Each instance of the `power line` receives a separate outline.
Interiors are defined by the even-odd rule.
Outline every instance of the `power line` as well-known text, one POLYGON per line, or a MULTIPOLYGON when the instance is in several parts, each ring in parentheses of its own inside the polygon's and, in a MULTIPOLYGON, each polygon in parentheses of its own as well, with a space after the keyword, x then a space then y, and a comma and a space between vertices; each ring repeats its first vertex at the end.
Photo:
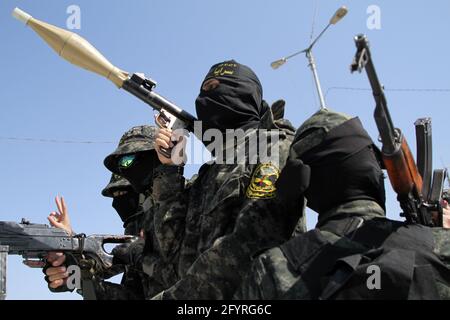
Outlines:
MULTIPOLYGON (((10 137, 0 136, 0 141, 20 142, 41 143, 67 144, 113 144, 118 143, 111 141, 91 141, 69 140, 46 139, 38 138, 28 138, 10 137)), ((385 88, 384 91, 399 92, 430 92, 435 93, 450 92, 450 89, 446 88, 385 88)), ((334 86, 328 88, 325 94, 325 98, 332 90, 358 91, 371 91, 371 88, 354 87, 334 86)))
POLYGON ((17 142, 21 142, 42 143, 46 143, 67 144, 113 144, 117 142, 105 141, 88 141, 66 140, 49 139, 33 138, 26 138, 10 137, 6 137, 0 136, 0 140, 6 141, 17 142))
MULTIPOLYGON (((387 91, 396 92, 450 92, 450 89, 444 88, 386 88, 383 90, 387 91)), ((330 91, 337 90, 358 91, 369 91, 373 90, 369 88, 347 87, 338 87, 334 86, 336 87, 331 87, 326 90, 325 96, 327 96, 330 91)))

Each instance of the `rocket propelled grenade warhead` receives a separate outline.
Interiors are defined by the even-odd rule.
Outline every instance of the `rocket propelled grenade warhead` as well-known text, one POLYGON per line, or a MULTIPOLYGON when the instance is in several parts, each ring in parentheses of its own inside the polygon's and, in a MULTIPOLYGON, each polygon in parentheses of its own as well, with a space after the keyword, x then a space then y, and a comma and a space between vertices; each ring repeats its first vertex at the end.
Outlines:
POLYGON ((80 36, 74 33, 39 20, 32 17, 32 16, 16 7, 12 13, 13 17, 31 27, 46 43, 54 49, 58 55, 73 64, 105 77, 113 82, 117 87, 121 88, 125 80, 128 80, 128 73, 116 67, 111 63, 93 46, 86 40, 80 36))
POLYGON ((15 8, 12 13, 13 17, 22 22, 25 24, 29 23, 27 22, 33 17, 30 15, 18 8, 15 8))
MULTIPOLYGON (((118 87, 130 93, 159 112, 159 114, 156 119, 159 126, 171 129, 186 129, 190 131, 194 130, 195 117, 160 95, 153 91, 156 82, 140 73, 135 73, 131 75, 113 65, 93 46, 88 41, 76 34, 36 19, 22 10, 15 8, 12 14, 18 20, 29 26, 63 58, 73 64, 98 74, 110 80, 118 87)), ((171 149, 165 149, 160 148, 161 152, 166 156, 170 157, 172 153, 171 149)))

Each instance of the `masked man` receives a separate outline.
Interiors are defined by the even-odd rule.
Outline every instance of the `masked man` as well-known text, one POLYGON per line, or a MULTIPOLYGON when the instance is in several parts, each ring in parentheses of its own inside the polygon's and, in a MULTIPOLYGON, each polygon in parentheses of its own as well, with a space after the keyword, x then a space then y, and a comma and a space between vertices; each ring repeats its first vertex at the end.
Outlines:
POLYGON ((235 298, 240 299, 429 299, 450 298, 450 231, 440 228, 432 228, 390 220, 385 217, 385 200, 383 175, 379 152, 358 119, 328 110, 321 110, 308 119, 297 131, 287 163, 277 182, 278 195, 286 201, 298 201, 303 198, 307 199, 308 206, 319 214, 317 228, 296 237, 281 245, 266 251, 256 258, 247 277, 235 298))
POLYGON ((287 240, 291 235, 302 212, 302 206, 297 204, 280 203, 276 197, 275 183, 285 162, 294 131, 290 123, 281 119, 283 112, 277 107, 273 113, 262 98, 262 87, 257 77, 250 68, 232 60, 213 65, 202 83, 200 93, 195 102, 198 119, 202 122, 202 132, 198 136, 215 157, 215 161, 202 165, 195 180, 187 189, 182 177, 183 167, 174 165, 172 161, 159 152, 159 148, 173 147, 171 130, 160 129, 155 142, 159 158, 164 165, 158 168, 160 179, 154 181, 153 193, 155 202, 154 219, 155 236, 167 261, 171 262, 179 281, 156 297, 164 299, 230 299, 248 270, 252 257, 256 252, 287 240), (260 146, 266 146, 279 157, 264 157, 260 146), (226 136, 230 133, 242 132, 240 138, 226 136), (214 143, 208 143, 214 135, 214 143), (257 142, 251 139, 258 136, 257 142))
MULTIPOLYGON (((105 196, 114 198, 112 205, 116 210, 124 224, 125 234, 143 236, 143 224, 147 219, 146 214, 150 212, 151 204, 151 187, 154 168, 160 164, 156 156, 154 149, 155 128, 151 126, 139 126, 132 128, 123 135, 116 150, 105 159, 105 166, 114 172, 109 185, 101 192, 105 196)), ((112 252, 115 253, 113 270, 107 270, 108 277, 117 274, 120 270, 125 273, 120 285, 104 281, 100 278, 95 278, 95 295, 97 300, 142 299, 151 296, 163 289, 159 285, 150 279, 141 271, 140 262, 132 259, 141 253, 143 246, 143 241, 139 241, 131 246, 118 247, 112 252), (155 290, 153 293, 147 290, 155 290)), ((65 255, 52 253, 49 257, 49 261, 53 266, 46 269, 46 273, 50 288, 59 288, 63 290, 66 277, 67 279, 65 255)), ((64 202, 57 202, 59 213, 53 212, 49 218, 52 225, 70 230, 70 221, 67 227, 68 217, 64 202)), ((103 272, 102 277, 106 277, 103 272)))

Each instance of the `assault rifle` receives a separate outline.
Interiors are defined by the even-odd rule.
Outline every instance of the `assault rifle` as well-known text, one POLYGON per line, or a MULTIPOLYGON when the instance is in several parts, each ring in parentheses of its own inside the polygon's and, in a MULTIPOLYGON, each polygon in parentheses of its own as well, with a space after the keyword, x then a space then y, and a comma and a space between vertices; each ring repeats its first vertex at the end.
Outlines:
MULTIPOLYGON (((117 244, 130 243, 136 241, 137 237, 125 235, 95 235, 87 236, 83 234, 75 235, 70 235, 62 229, 56 228, 43 224, 34 224, 22 219, 22 223, 8 222, 0 221, 0 300, 6 296, 6 278, 7 254, 20 255, 25 259, 24 263, 30 266, 37 265, 46 258, 48 252, 62 252, 70 257, 76 262, 81 260, 92 262, 92 266, 95 266, 96 270, 107 272, 113 265, 113 256, 105 251, 104 244, 117 244)), ((81 279, 81 287, 85 299, 95 299, 92 282, 85 279, 81 279)))
POLYGON ((354 38, 357 49, 354 59, 351 65, 351 72, 366 70, 376 104, 374 116, 382 144, 382 157, 390 179, 392 187, 397 194, 397 198, 403 211, 402 214, 409 223, 417 223, 427 226, 442 226, 442 208, 440 202, 442 198, 444 181, 446 173, 443 169, 432 171, 431 119, 427 118, 416 121, 417 147, 419 168, 417 166, 407 142, 400 129, 394 127, 387 105, 384 89, 379 80, 372 59, 368 40, 365 35, 360 34, 354 38))

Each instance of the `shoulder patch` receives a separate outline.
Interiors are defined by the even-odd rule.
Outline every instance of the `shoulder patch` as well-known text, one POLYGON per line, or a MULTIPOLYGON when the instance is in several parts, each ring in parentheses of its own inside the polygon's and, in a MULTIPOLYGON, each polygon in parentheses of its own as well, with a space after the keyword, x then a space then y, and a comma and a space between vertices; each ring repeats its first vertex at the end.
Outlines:
POLYGON ((271 163, 265 163, 258 165, 253 174, 249 185, 247 189, 246 194, 247 198, 255 199, 259 199, 274 198, 276 194, 275 182, 276 182, 279 176, 280 172, 276 166, 271 163))

